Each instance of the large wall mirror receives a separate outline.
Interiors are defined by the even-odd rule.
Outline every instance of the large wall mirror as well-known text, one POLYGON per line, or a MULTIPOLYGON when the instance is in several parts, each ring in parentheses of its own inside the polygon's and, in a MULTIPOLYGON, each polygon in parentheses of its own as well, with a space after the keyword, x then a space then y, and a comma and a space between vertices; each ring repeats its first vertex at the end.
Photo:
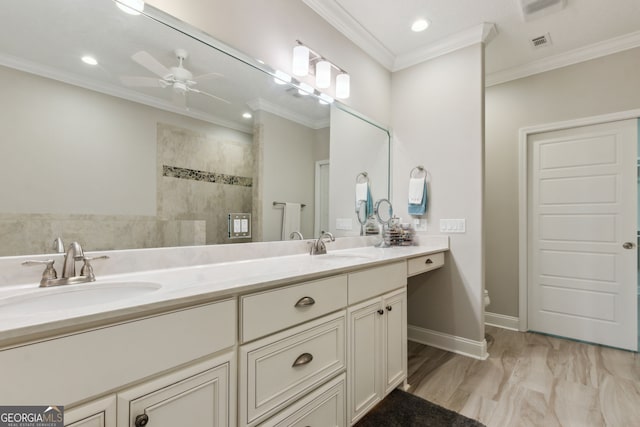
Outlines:
POLYGON ((355 222, 354 179, 362 170, 369 173, 373 198, 389 198, 389 133, 345 107, 324 102, 290 84, 275 81, 272 69, 148 5, 142 15, 125 14, 113 0, 25 0, 6 2, 0 10, 0 130, 2 137, 0 168, 0 256, 50 253, 53 240, 80 241, 87 250, 102 250, 282 240, 283 203, 301 203, 300 230, 305 238, 317 236, 320 230, 329 230, 341 235, 357 235, 357 227, 345 227, 348 218, 355 222), (251 214, 251 237, 229 238, 228 214, 251 214))

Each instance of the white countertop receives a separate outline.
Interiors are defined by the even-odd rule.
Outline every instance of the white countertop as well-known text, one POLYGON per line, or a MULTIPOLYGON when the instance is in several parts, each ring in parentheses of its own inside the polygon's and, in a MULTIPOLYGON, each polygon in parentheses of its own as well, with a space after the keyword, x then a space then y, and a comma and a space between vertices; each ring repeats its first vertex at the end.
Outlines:
POLYGON ((366 247, 329 251, 327 255, 314 255, 302 254, 175 268, 152 270, 136 273, 118 274, 99 276, 96 282, 52 288, 40 288, 36 285, 3 286, 0 290, 0 347, 58 334, 130 319, 190 305, 194 305, 291 283, 312 280, 330 275, 344 273, 409 258, 448 250, 448 246, 439 242, 417 246, 382 248, 366 247), (146 283, 159 288, 143 294, 106 303, 94 302, 61 310, 53 306, 31 311, 11 309, 10 302, 28 299, 35 294, 69 292, 93 286, 109 286, 115 282, 122 283, 123 288, 128 283, 146 283))

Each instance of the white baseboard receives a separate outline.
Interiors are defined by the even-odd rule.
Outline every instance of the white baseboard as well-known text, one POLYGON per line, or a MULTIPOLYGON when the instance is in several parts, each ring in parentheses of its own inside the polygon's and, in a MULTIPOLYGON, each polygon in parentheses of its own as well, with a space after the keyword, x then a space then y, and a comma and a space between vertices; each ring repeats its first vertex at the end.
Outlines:
POLYGON ((482 360, 487 359, 489 355, 487 352, 487 345, 486 340, 476 341, 419 327, 418 326, 408 325, 408 340, 438 348, 455 353, 482 360))
POLYGON ((485 325, 493 326, 501 328, 515 331, 519 331, 519 327, 520 321, 518 317, 515 317, 498 314, 495 313, 485 312, 485 325))

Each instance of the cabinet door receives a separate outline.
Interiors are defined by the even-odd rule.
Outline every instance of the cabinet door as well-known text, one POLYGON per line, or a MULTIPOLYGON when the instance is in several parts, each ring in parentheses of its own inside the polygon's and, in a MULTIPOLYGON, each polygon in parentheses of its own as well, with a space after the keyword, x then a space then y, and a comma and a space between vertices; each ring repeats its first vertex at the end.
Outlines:
POLYGON ((385 395, 392 391, 399 384, 406 378, 407 370, 407 324, 406 301, 406 290, 384 296, 383 303, 385 312, 384 319, 384 353, 385 351, 384 365, 385 395))
POLYGON ((230 370, 229 364, 227 363, 201 373, 155 391, 149 390, 148 394, 141 388, 137 389, 139 398, 129 401, 128 427, 136 427, 146 425, 157 427, 193 426, 204 427, 228 427, 231 423, 229 416, 229 392, 230 370))
POLYGON ((109 396, 69 410, 65 410, 64 417, 64 423, 65 427, 116 427, 116 401, 115 396, 109 396))
POLYGON ((376 298, 353 307, 349 311, 349 369, 348 394, 349 417, 352 422, 361 417, 381 399, 382 381, 381 375, 382 367, 382 322, 384 313, 380 298, 376 298))

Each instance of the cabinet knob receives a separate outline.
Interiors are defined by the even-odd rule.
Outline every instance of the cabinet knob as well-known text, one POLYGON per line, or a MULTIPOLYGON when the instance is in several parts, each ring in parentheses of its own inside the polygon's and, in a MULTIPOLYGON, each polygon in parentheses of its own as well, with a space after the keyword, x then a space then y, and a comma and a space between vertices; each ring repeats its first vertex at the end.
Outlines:
POLYGON ((136 427, 143 427, 147 425, 149 420, 149 419, 148 415, 144 414, 143 414, 136 416, 134 424, 135 426, 136 427))
POLYGON ((295 367, 308 364, 309 363, 313 360, 313 356, 309 353, 304 353, 297 357, 292 366, 293 367, 295 367))
POLYGON ((427 258, 425 262, 425 264, 431 264, 434 262, 429 258, 427 258))
POLYGON ((387 307, 386 305, 386 310, 388 311, 392 311, 392 306, 388 305, 387 307))
POLYGON ((378 311, 377 309, 377 313, 380 315, 383 315, 384 314, 384 310, 383 309, 379 309, 378 311))
POLYGON ((306 296, 296 302, 295 307, 303 307, 310 306, 315 304, 315 300, 312 297, 306 296))
POLYGON ((634 243, 630 242, 627 242, 623 243, 622 247, 625 249, 632 249, 634 247, 634 243))

